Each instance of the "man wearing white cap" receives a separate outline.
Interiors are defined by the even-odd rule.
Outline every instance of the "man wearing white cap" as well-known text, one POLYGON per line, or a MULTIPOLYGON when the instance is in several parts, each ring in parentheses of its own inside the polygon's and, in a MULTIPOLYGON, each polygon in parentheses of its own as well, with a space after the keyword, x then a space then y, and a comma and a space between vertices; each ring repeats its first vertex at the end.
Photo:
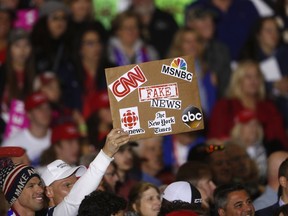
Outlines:
POLYGON ((48 165, 41 175, 46 187, 44 192, 49 199, 49 206, 48 215, 63 215, 72 216, 77 214, 80 204, 84 197, 94 191, 98 186, 106 170, 113 158, 114 154, 118 151, 119 147, 123 145, 129 141, 129 135, 120 129, 113 129, 107 136, 106 144, 94 160, 90 164, 87 170, 84 166, 72 167, 61 160, 56 160, 48 165))

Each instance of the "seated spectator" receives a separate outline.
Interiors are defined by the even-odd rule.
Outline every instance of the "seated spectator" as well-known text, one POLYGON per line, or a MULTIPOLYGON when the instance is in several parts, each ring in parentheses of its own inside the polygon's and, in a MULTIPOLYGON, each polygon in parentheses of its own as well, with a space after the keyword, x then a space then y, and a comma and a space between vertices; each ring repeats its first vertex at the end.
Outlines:
POLYGON ((286 187, 287 189, 288 171, 288 159, 286 158, 281 164, 279 168, 278 175, 279 188, 278 191, 278 200, 274 204, 267 207, 259 210, 256 212, 257 216, 261 216, 274 215, 280 207, 286 205, 284 204, 288 204, 288 193, 286 187))
POLYGON ((272 59, 276 62, 272 66, 273 73, 278 73, 277 78, 267 79, 267 76, 264 76, 267 87, 268 95, 274 100, 276 104, 283 116, 286 129, 288 130, 288 115, 286 111, 288 108, 288 101, 287 97, 288 93, 288 64, 286 60, 288 57, 288 49, 287 45, 281 45, 280 34, 275 17, 265 17, 260 20, 256 27, 251 39, 247 44, 243 52, 243 58, 252 59, 260 63, 263 63, 272 59))
POLYGON ((232 127, 233 129, 234 124, 233 120, 237 114, 242 110, 247 109, 253 110, 257 116, 259 121, 263 127, 264 134, 264 138, 267 142, 276 140, 280 142, 284 148, 288 148, 287 139, 285 132, 281 115, 273 103, 265 98, 265 91, 263 78, 257 63, 250 61, 245 61, 240 63, 232 75, 229 87, 227 98, 218 101, 213 109, 211 117, 209 122, 208 135, 211 138, 229 137, 232 127))
POLYGON ((10 138, 3 142, 3 146, 16 146, 21 147, 25 149, 30 160, 32 165, 38 166, 39 164, 40 157, 43 151, 49 148, 50 144, 51 130, 50 132, 51 110, 48 101, 47 97, 41 93, 36 92, 28 96, 25 101, 25 108, 30 123, 28 128, 25 129, 14 136, 10 138))
POLYGON ((134 186, 131 190, 129 194, 128 211, 127 216, 139 215, 146 216, 157 216, 160 210, 161 204, 160 192, 158 188, 154 185, 149 183, 144 182, 140 182, 134 186))
POLYGON ((158 59, 158 55, 156 51, 153 47, 147 45, 141 40, 140 35, 140 21, 138 16, 134 12, 129 11, 123 12, 117 15, 114 19, 112 23, 112 28, 113 36, 110 40, 108 44, 108 57, 110 61, 114 64, 118 66, 141 63, 158 59))
MULTIPOLYGON (((96 189, 107 167, 111 161, 114 155, 120 147, 129 141, 129 134, 120 129, 113 129, 109 134, 103 149, 90 165, 87 171, 75 184, 72 188, 70 184, 63 187, 68 187, 68 194, 58 205, 48 209, 44 208, 44 197, 43 195, 44 191, 41 178, 37 172, 32 167, 28 167, 24 165, 1 164, 0 175, 0 188, 4 191, 5 197, 11 206, 11 210, 9 210, 9 214, 14 215, 35 215, 36 211, 41 210, 40 215, 76 215, 80 204, 84 197, 96 189)), ((60 186, 54 195, 59 197, 60 196, 64 197, 60 186)), ((54 174, 60 170, 60 172, 67 168, 66 164, 64 167, 59 166, 54 170, 54 174)), ((47 170, 49 179, 54 178, 47 170)), ((71 171, 69 166, 67 170, 71 171)))
POLYGON ((186 210, 201 211, 202 199, 200 193, 191 183, 184 181, 178 181, 170 184, 166 187, 162 194, 162 201, 160 213, 159 215, 165 215, 173 211, 178 210, 186 210))
POLYGON ((231 138, 233 139, 245 148, 249 156, 256 164, 260 179, 262 183, 265 182, 266 177, 267 165, 267 161, 266 150, 263 143, 263 131, 262 127, 257 119, 256 114, 252 111, 247 109, 242 111, 236 115, 235 120, 235 124, 231 132, 231 138))
POLYGON ((233 183, 234 184, 228 184, 217 187, 215 191, 214 192, 214 199, 216 211, 216 213, 217 211, 219 216, 246 215, 254 215, 255 213, 254 207, 251 199, 248 192, 242 185, 233 183))
POLYGON ((277 202, 278 198, 277 192, 278 192, 279 185, 278 178, 278 171, 281 164, 284 160, 288 158, 288 152, 284 151, 277 151, 273 153, 268 157, 267 174, 267 184, 264 191, 253 203, 256 211, 260 209, 262 209, 268 206, 272 205, 277 202))
POLYGON ((191 8, 203 7, 211 10, 215 13, 216 17, 216 25, 215 38, 226 45, 229 49, 229 51, 232 60, 237 60, 239 56, 240 52, 249 36, 252 29, 257 20, 260 18, 256 8, 251 1, 233 0, 205 0, 201 1, 192 2, 187 8, 187 12, 191 8), (229 30, 227 33, 227 28, 229 30), (238 27, 241 26, 241 28, 238 27))
POLYGON ((2 117, 7 123, 8 118, 8 114, 11 108, 11 104, 12 100, 17 100, 24 101, 25 97, 26 97, 33 92, 33 79, 35 74, 34 61, 33 62, 32 47, 29 38, 29 33, 21 29, 15 29, 9 34, 6 56, 7 57, 5 62, 0 68, 0 93, 1 113, 2 117))
POLYGON ((81 90, 80 82, 76 72, 75 73, 76 68, 73 57, 74 52, 73 50, 74 46, 72 45, 73 33, 68 31, 68 23, 69 9, 62 1, 51 0, 53 1, 45 1, 39 11, 39 18, 32 29, 31 36, 32 45, 35 50, 36 69, 39 74, 46 71, 51 71, 55 73, 59 79, 62 93, 63 104, 72 109, 77 109, 80 111, 82 107, 81 90))
POLYGON ((53 161, 57 159, 63 160, 66 163, 70 165, 75 165, 79 162, 80 154, 80 140, 79 140, 81 136, 77 127, 74 123, 69 122, 65 122, 60 124, 53 127, 52 132, 51 141, 50 139, 51 144, 50 148, 45 151, 42 155, 41 158, 41 165, 45 166, 53 161))
POLYGON ((216 186, 212 180, 212 173, 208 165, 205 164, 197 161, 189 161, 180 166, 176 175, 176 181, 187 181, 190 183, 199 190, 202 200, 202 207, 205 208, 209 209, 210 205, 213 201, 213 193, 216 186))
POLYGON ((244 147, 241 146, 241 145, 234 141, 227 141, 225 144, 225 148, 227 153, 228 159, 230 163, 233 181, 234 182, 240 183, 244 185, 249 192, 250 195, 253 200, 260 195, 261 191, 260 183, 259 178, 259 174, 255 163, 249 156, 244 147))
POLYGON ((11 10, 4 8, 1 7, 0 10, 0 30, 1 28, 0 35, 0 65, 1 65, 5 62, 6 58, 7 47, 8 43, 8 36, 12 26, 13 17, 12 12, 11 10))
POLYGON ((197 76, 200 97, 202 108, 204 112, 205 116, 209 117, 211 111, 214 104, 216 100, 216 77, 214 72, 210 70, 210 69, 204 60, 203 55, 204 48, 204 44, 199 34, 194 30, 186 28, 178 30, 175 36, 168 56, 172 58, 173 57, 184 56, 188 55, 192 56, 195 60, 195 72, 197 76))
POLYGON ((189 152, 188 161, 194 162, 195 161, 199 161, 208 164, 211 170, 212 174, 212 179, 214 183, 218 186, 224 184, 226 184, 231 183, 232 179, 232 173, 229 160, 228 157, 225 147, 223 144, 215 144, 217 145, 209 144, 201 144, 196 147, 189 152))
POLYGON ((162 144, 163 138, 161 137, 152 137, 154 138, 143 139, 138 141, 138 148, 134 148, 140 161, 140 168, 142 172, 141 175, 141 179, 142 181, 151 183, 159 187, 160 186, 162 185, 162 182, 157 178, 160 173, 163 169, 164 165, 163 160, 163 153, 162 144))
MULTIPOLYGON (((82 113, 86 120, 95 112, 97 111, 95 104, 95 98, 99 97, 100 92, 105 92, 107 89, 105 74, 105 68, 116 66, 109 62, 106 56, 104 40, 106 38, 103 38, 100 31, 92 24, 83 29, 76 44, 77 44, 77 58, 75 62, 77 63, 77 69, 76 74, 80 85, 82 89, 81 93, 82 107, 82 113)), ((69 79, 69 74, 67 71, 67 74, 62 74, 69 79)))
POLYGON ((78 216, 124 216, 124 211, 126 208, 126 200, 114 194, 108 192, 102 191, 94 191, 83 199, 80 205, 78 212, 78 216))
POLYGON ((152 45, 156 49, 159 54, 161 58, 167 57, 168 50, 172 42, 173 37, 177 30, 178 26, 174 19, 172 15, 167 12, 162 10, 155 5, 155 0, 132 0, 130 9, 136 13, 140 17, 141 25, 142 25, 141 34, 143 37, 145 42, 152 45))
POLYGON ((207 65, 211 72, 215 73, 217 78, 217 96, 222 97, 224 96, 228 87, 229 82, 231 74, 230 61, 230 56, 228 48, 223 44, 214 38, 215 30, 215 25, 214 21, 215 15, 211 10, 202 6, 188 9, 186 16, 185 26, 189 28, 194 29, 199 35, 203 44, 204 48, 203 55, 203 59, 207 65), (221 53, 221 55, 218 54, 221 53))

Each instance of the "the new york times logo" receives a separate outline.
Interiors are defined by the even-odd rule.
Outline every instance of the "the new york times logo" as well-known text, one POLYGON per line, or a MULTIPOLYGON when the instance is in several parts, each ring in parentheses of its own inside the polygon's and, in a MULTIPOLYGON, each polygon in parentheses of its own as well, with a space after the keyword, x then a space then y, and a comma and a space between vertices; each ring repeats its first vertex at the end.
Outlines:
POLYGON ((202 114, 199 108, 195 107, 191 105, 190 105, 183 111, 182 116, 182 120, 185 124, 191 128, 196 128, 200 125, 202 117, 202 114))

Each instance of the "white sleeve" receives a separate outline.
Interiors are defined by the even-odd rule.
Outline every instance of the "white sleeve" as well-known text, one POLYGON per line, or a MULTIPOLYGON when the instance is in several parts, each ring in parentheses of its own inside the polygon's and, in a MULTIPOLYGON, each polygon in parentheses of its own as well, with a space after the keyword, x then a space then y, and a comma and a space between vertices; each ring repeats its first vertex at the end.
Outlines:
POLYGON ((96 190, 99 185, 106 170, 110 163, 113 159, 108 156, 101 150, 95 159, 91 162, 89 167, 85 174, 78 179, 69 193, 60 204, 56 206, 54 210, 53 215, 58 216, 67 215, 72 216, 76 216, 78 213, 78 209, 81 203, 85 196, 96 190))

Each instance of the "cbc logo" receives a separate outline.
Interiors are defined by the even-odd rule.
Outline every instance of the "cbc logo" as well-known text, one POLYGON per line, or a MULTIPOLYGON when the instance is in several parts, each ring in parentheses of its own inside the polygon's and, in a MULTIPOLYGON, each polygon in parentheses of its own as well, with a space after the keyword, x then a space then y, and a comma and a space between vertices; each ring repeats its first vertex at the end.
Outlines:
POLYGON ((199 108, 195 107, 191 105, 190 105, 183 111, 182 116, 182 120, 185 124, 191 128, 197 128, 201 122, 202 116, 202 114, 199 108))

